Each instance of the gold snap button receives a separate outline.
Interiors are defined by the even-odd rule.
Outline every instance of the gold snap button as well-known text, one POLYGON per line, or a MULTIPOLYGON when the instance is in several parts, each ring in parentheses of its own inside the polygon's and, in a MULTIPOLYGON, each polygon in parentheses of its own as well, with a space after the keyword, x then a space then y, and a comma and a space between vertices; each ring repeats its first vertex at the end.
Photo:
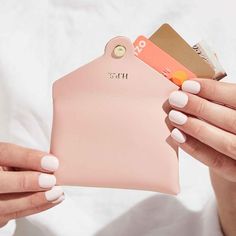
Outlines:
POLYGON ((113 53, 114 57, 119 58, 123 57, 125 55, 126 49, 124 46, 120 45, 119 45, 115 47, 113 51, 113 53))

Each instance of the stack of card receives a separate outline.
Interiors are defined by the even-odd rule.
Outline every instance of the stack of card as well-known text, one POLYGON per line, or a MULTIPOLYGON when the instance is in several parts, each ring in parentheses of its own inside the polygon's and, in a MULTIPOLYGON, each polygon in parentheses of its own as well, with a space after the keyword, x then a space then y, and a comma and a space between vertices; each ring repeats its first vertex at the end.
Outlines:
POLYGON ((199 77, 200 78, 219 80, 225 77, 226 73, 220 64, 215 53, 209 48, 205 42, 198 43, 192 47, 168 24, 163 24, 149 39, 144 36, 140 36, 136 39, 134 43, 135 49, 135 55, 147 64, 179 86, 186 80, 199 77))

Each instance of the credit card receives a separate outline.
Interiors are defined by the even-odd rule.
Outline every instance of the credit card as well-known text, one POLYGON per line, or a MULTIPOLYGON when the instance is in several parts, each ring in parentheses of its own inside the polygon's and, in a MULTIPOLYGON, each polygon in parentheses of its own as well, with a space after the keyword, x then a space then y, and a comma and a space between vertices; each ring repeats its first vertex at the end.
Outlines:
POLYGON ((209 78, 213 78, 215 73, 212 67, 196 53, 193 49, 169 24, 164 24, 150 37, 150 41, 151 41, 157 46, 163 50, 172 57, 191 71, 197 76, 195 77, 209 78))
POLYGON ((227 74, 226 72, 219 61, 219 60, 216 54, 208 45, 205 41, 201 41, 193 46, 193 48, 199 56, 203 58, 213 69, 215 73, 213 79, 218 81, 224 78, 227 74))
POLYGON ((140 36, 135 40, 134 45, 135 55, 147 64, 166 77, 171 80, 176 84, 180 86, 185 80, 192 78, 196 78, 196 75, 164 51, 157 46, 144 36, 140 36))

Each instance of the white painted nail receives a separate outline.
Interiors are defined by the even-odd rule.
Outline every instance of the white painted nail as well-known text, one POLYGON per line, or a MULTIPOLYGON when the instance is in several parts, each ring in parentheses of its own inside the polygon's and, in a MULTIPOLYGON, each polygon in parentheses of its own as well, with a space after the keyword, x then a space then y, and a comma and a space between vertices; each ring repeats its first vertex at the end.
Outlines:
POLYGON ((63 191, 62 187, 60 186, 54 186, 52 189, 45 192, 45 196, 47 200, 48 201, 52 202, 58 200, 59 200, 60 197, 64 194, 63 191))
POLYGON ((185 92, 177 91, 175 91, 171 93, 169 97, 169 103, 174 106, 177 107, 182 108, 187 105, 188 101, 188 97, 187 94, 183 93, 185 92))
POLYGON ((56 177, 54 175, 42 173, 42 174, 39 175, 39 180, 38 178, 39 186, 42 188, 52 188, 56 183, 56 177))
POLYGON ((63 195, 61 196, 56 200, 51 203, 56 204, 60 203, 65 200, 65 196, 63 195))
POLYGON ((58 169, 59 163, 58 159, 55 156, 51 155, 48 155, 44 156, 41 160, 41 167, 46 170, 51 171, 56 171, 58 169))
POLYGON ((172 138, 179 143, 184 143, 186 140, 186 135, 176 128, 172 130, 171 135, 172 138))
POLYGON ((190 93, 195 94, 199 93, 201 88, 201 86, 199 82, 192 80, 186 80, 182 85, 182 90, 183 90, 190 93))
POLYGON ((188 118, 184 113, 174 110, 171 110, 169 113, 168 118, 169 116, 170 121, 171 121, 179 125, 182 125, 186 123, 188 118))

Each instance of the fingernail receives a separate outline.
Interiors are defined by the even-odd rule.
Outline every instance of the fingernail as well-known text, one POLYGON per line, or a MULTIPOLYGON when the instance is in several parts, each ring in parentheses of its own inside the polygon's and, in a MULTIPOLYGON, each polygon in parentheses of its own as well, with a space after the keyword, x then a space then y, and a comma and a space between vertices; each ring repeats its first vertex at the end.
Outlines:
POLYGON ((176 128, 172 130, 171 135, 172 138, 179 143, 184 143, 186 140, 186 135, 182 132, 176 128))
POLYGON ((46 170, 51 171, 56 171, 58 169, 59 163, 58 159, 55 156, 51 155, 48 155, 44 156, 41 160, 41 167, 46 170))
POLYGON ((42 188, 49 188, 53 187, 56 183, 56 177, 54 175, 42 173, 42 174, 39 175, 39 180, 38 178, 39 184, 39 186, 42 188))
POLYGON ((188 98, 187 94, 183 93, 185 92, 177 91, 175 91, 171 93, 169 97, 169 103, 174 106, 181 108, 183 108, 188 102, 188 98))
POLYGON ((59 200, 60 197, 64 194, 63 191, 62 187, 60 186, 54 186, 52 189, 45 192, 45 196, 48 201, 52 202, 58 200, 59 200))
POLYGON ((179 125, 181 125, 185 124, 188 118, 184 113, 174 110, 171 110, 169 113, 168 118, 169 116, 170 121, 171 121, 179 125))
POLYGON ((56 200, 51 203, 56 204, 60 203, 65 200, 65 196, 63 195, 61 196, 56 200))
POLYGON ((192 80, 186 80, 182 85, 182 90, 183 90, 190 93, 195 94, 199 93, 201 88, 201 86, 199 82, 192 80))

